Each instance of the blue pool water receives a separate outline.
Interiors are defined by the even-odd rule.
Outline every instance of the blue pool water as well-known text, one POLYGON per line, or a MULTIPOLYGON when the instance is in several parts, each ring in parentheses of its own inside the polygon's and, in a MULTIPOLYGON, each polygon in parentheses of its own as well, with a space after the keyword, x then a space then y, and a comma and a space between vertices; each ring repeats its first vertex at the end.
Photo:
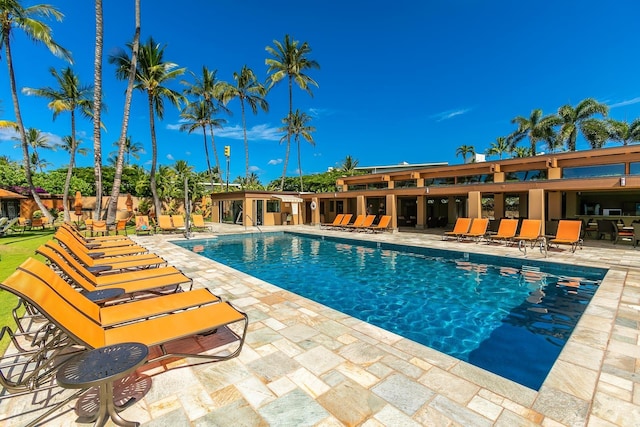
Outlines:
POLYGON ((215 239, 186 241, 178 244, 207 257, 283 288, 490 371, 536 390, 540 387, 607 270, 407 246, 287 233, 264 233, 249 235, 220 236, 215 239))

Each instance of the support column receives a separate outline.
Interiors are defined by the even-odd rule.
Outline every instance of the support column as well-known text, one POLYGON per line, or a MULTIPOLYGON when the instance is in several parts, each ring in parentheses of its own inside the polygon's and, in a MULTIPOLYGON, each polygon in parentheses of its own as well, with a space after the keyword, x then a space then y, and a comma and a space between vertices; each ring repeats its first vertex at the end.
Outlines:
POLYGON ((416 226, 417 229, 422 229, 426 228, 426 196, 417 196, 417 202, 416 200, 417 205, 416 226))
POLYGON ((529 213, 529 208, 528 193, 520 193, 518 194, 519 198, 519 217, 527 217, 529 213))
POLYGON ((386 197, 386 215, 391 215, 391 220, 390 227, 393 232, 397 232, 398 227, 397 220, 397 201, 396 196, 392 194, 388 194, 386 197))
POLYGON ((562 193, 558 191, 548 192, 548 196, 547 200, 548 204, 548 219, 562 219, 562 193))
POLYGON ((320 216, 321 212, 320 211, 320 203, 317 197, 312 197, 312 207, 314 203, 316 207, 316 209, 311 209, 311 225, 318 225, 321 223, 320 216))
POLYGON ((481 193, 478 191, 472 191, 468 193, 468 207, 467 211, 470 218, 481 218, 482 216, 481 193))
POLYGON ((494 218, 497 220, 505 217, 505 200, 504 193, 497 193, 495 194, 494 195, 494 218))
POLYGON ((364 215, 366 212, 366 200, 364 195, 358 195, 356 198, 356 214, 359 215, 364 215))
POLYGON ((537 219, 541 220, 542 224, 542 234, 546 233, 545 232, 545 193, 543 189, 531 189, 528 193, 528 219, 537 219))

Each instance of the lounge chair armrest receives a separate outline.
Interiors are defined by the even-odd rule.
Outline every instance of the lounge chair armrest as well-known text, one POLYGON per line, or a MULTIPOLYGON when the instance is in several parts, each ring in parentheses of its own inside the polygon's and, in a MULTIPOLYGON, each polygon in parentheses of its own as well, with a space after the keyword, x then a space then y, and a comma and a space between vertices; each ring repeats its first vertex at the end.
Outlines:
POLYGON ((108 271, 112 270, 113 267, 109 265, 100 265, 98 266, 89 266, 85 268, 89 271, 89 272, 93 274, 97 274, 108 271))
POLYGON ((88 249, 95 249, 100 247, 101 245, 98 243, 96 243, 89 242, 84 244, 84 246, 88 249))
POLYGON ((95 259, 100 258, 105 256, 105 253, 103 252, 97 252, 95 253, 91 253, 87 255, 93 259, 95 259))

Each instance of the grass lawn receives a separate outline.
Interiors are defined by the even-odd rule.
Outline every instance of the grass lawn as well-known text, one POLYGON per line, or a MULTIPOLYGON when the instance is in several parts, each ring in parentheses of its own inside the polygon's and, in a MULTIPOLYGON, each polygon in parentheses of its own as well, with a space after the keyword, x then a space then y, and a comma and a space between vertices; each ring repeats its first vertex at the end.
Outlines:
MULTIPOLYGON (((52 238, 53 230, 44 230, 40 231, 26 231, 22 234, 10 234, 0 238, 0 282, 13 273, 22 262, 31 256, 44 260, 43 257, 35 255, 35 250, 48 240, 52 238)), ((13 330, 15 325, 11 313, 12 309, 17 305, 17 297, 5 291, 0 291, 0 326, 10 325, 13 330)), ((6 339, 0 342, 0 354, 3 354, 10 341, 6 339)))

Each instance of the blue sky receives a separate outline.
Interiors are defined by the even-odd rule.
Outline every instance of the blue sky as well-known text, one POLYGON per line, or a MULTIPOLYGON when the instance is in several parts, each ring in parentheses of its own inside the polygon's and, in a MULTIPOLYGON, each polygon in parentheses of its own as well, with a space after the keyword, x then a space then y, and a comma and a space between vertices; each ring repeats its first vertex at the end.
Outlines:
MULTIPOLYGON (((515 128, 510 119, 520 115, 528 117, 532 109, 541 108, 546 115, 556 112, 558 107, 592 97, 611 106, 610 118, 631 121, 640 116, 640 84, 636 27, 640 4, 637 0, 619 0, 609 3, 592 0, 542 0, 534 3, 509 0, 342 1, 223 1, 195 0, 179 2, 160 0, 142 3, 142 42, 150 36, 166 46, 165 59, 198 73, 203 65, 218 70, 218 79, 233 81, 232 74, 247 64, 261 80, 266 80, 265 47, 289 34, 293 39, 308 42, 321 69, 308 72, 319 84, 312 96, 294 87, 293 106, 313 116, 315 147, 302 143, 302 167, 304 174, 326 171, 328 167, 339 166, 348 154, 364 166, 399 163, 462 162, 455 154, 457 146, 472 145, 481 153, 498 137, 511 133, 515 128)), ((105 26, 104 98, 109 110, 102 116, 108 131, 103 132, 103 151, 107 157, 119 135, 125 84, 114 77, 114 67, 106 62, 107 55, 131 40, 133 33, 133 1, 115 0, 104 2, 105 26)), ((265 184, 282 174, 285 145, 279 143, 281 120, 288 112, 287 86, 281 83, 268 94, 269 113, 247 114, 251 168, 265 184)), ((95 28, 93 1, 49 1, 66 15, 63 23, 52 23, 55 39, 74 54, 74 70, 86 84, 92 84, 95 28)), ((185 160, 199 171, 206 170, 202 135, 179 132, 179 112, 167 103, 164 120, 156 123, 160 164, 171 165, 177 160, 185 160)), ((18 88, 55 85, 47 70, 52 66, 60 70, 68 65, 16 31, 12 43, 18 88)), ((69 116, 63 113, 54 122, 45 99, 20 94, 24 125, 46 131, 54 142, 69 132, 69 116)), ((221 156, 223 145, 231 145, 231 180, 245 173, 240 107, 236 99, 228 105, 233 112, 225 128, 217 132, 216 143, 221 156)), ((147 106, 141 93, 134 94, 129 134, 147 148, 139 162, 148 169, 151 156, 147 106)), ((14 119, 4 55, 0 56, 0 119, 14 119)), ((21 155, 7 131, 0 131, 0 154, 19 159, 21 155)), ((91 148, 92 124, 81 120, 77 126, 85 148, 91 148)), ((66 155, 59 151, 40 154, 57 168, 67 164, 66 155)), ((287 175, 297 175, 297 152, 292 148, 287 175)), ((93 155, 79 156, 78 166, 91 166, 93 155)), ((578 140, 578 148, 586 148, 585 142, 578 140)), ((178 82, 172 87, 182 90, 178 82)))

